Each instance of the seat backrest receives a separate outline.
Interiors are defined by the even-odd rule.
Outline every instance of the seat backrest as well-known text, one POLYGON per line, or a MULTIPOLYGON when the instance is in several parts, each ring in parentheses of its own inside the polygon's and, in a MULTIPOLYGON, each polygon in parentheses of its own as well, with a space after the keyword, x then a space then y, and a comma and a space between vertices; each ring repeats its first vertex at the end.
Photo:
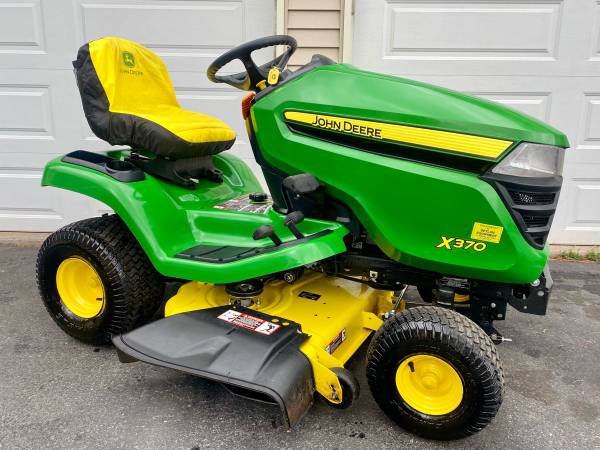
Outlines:
POLYGON ((120 142, 109 129, 109 113, 117 113, 135 115, 150 111, 158 106, 179 106, 169 74, 163 61, 155 53, 139 44, 122 38, 106 37, 90 42, 81 47, 78 53, 77 60, 73 62, 85 114, 92 129, 97 136, 113 144, 129 144, 129 142, 120 142))

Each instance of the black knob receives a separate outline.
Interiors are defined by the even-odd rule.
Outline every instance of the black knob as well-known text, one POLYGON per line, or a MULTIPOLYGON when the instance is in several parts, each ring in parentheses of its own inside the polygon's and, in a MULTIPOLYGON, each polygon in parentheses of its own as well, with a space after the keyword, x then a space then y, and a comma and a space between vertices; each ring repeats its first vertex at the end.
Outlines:
POLYGON ((252 236, 254 240, 259 240, 264 238, 269 237, 276 246, 283 244, 281 240, 277 235, 274 230, 274 228, 270 225, 262 225, 255 230, 252 236))
POLYGON ((295 211, 286 215, 284 222, 285 225, 288 226, 291 224, 297 224, 303 221, 304 219, 304 214, 300 211, 295 211))
POLYGON ((301 239, 305 237, 298 229, 296 225, 304 220, 304 214, 300 211, 295 211, 290 213, 285 217, 284 221, 284 225, 287 226, 296 238, 301 239))
POLYGON ((264 203, 268 201, 268 196, 266 193, 262 192, 255 192, 249 194, 249 198, 251 202, 258 203, 264 203))

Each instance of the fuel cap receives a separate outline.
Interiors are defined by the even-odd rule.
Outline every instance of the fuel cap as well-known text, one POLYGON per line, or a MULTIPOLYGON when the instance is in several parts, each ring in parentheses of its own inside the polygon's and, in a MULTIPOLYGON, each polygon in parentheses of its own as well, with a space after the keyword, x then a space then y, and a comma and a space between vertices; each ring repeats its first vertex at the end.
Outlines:
POLYGON ((249 199, 254 203, 264 203, 268 201, 268 196, 266 193, 262 192, 255 192, 250 194, 249 195, 249 199))

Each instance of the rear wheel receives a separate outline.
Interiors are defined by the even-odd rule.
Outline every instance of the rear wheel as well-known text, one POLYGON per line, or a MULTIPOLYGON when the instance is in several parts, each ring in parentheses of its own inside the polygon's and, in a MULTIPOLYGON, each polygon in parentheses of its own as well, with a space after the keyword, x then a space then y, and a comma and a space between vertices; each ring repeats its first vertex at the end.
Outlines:
POLYGON ((501 365, 493 342, 474 322, 456 312, 438 307, 424 306, 409 309, 386 321, 374 336, 368 351, 367 374, 369 385, 376 401, 387 415, 405 429, 428 438, 447 440, 468 436, 484 428, 495 416, 502 402, 503 376, 501 365))
POLYGON ((80 221, 69 225, 50 235, 43 244, 38 254, 37 265, 38 288, 43 301, 52 318, 68 334, 84 342, 95 344, 108 343, 112 334, 125 332, 147 321, 153 314, 162 301, 164 286, 161 276, 157 273, 134 237, 118 216, 112 215, 80 221))

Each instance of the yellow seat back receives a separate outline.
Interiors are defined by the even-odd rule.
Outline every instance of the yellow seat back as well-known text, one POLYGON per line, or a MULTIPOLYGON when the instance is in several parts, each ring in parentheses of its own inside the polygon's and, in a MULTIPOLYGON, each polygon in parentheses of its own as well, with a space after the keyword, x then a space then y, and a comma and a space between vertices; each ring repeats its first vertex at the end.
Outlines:
POLYGON ((208 115, 183 109, 179 106, 167 68, 158 55, 141 45, 125 39, 113 37, 105 37, 91 42, 81 47, 74 65, 87 121, 96 135, 114 145, 129 145, 136 148, 143 148, 160 156, 175 159, 213 155, 231 147, 235 140, 235 132, 222 121, 208 115))
POLYGON ((158 106, 167 106, 180 107, 176 99, 175 92, 169 74, 165 65, 158 55, 141 45, 125 39, 112 37, 107 37, 90 42, 89 49, 94 67, 108 99, 110 112, 132 114, 149 112, 158 106))

